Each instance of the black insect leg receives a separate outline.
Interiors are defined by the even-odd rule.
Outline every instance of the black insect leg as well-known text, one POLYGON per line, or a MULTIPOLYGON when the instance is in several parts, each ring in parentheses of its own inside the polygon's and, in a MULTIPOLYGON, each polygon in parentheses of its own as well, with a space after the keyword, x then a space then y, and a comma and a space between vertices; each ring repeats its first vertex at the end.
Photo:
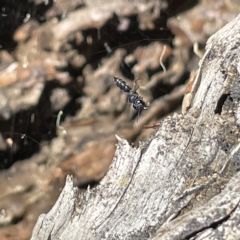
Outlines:
POLYGON ((137 123, 142 110, 140 109, 139 108, 137 118, 137 123))

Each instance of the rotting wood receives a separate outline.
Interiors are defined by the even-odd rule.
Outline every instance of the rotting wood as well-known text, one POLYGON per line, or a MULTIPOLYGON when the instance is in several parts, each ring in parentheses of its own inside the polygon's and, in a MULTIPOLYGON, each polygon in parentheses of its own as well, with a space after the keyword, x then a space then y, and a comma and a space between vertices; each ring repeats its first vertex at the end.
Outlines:
POLYGON ((237 171, 239 166, 239 145, 238 141, 239 129, 239 124, 240 74, 240 15, 211 37, 208 41, 205 54, 200 63, 199 73, 196 78, 195 88, 189 100, 189 108, 185 115, 174 115, 165 119, 148 143, 147 149, 133 148, 124 140, 118 137, 118 145, 113 162, 109 170, 97 187, 88 190, 78 197, 69 176, 63 191, 53 209, 47 214, 41 215, 33 231, 32 240, 39 239, 160 239, 227 239, 238 239, 240 234, 239 225, 240 176, 237 171))

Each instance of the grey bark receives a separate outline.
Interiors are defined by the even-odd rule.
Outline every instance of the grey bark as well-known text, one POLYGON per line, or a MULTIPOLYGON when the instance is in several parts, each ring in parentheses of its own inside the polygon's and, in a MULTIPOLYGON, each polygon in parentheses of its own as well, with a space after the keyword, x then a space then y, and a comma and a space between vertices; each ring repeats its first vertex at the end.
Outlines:
POLYGON ((171 117, 165 119, 150 140, 141 143, 139 148, 132 148, 126 140, 119 138, 115 156, 109 170, 98 186, 79 195, 69 176, 66 180, 66 184, 56 204, 48 214, 42 214, 39 218, 33 231, 32 240, 41 239, 156 239, 239 239, 240 235, 239 221, 240 223, 240 175, 238 171, 240 160, 239 128, 240 117, 240 15, 212 36, 207 43, 205 55, 200 62, 197 76, 191 88, 184 101, 185 114, 179 115, 175 114, 171 117))

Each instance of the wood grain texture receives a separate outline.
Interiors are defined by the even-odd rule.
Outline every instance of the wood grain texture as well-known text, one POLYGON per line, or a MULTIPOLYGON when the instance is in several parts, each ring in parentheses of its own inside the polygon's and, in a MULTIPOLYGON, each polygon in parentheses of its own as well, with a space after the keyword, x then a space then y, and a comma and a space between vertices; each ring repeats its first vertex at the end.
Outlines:
POLYGON ((48 214, 40 216, 33 232, 32 239, 132 239, 221 239, 239 239, 240 233, 239 227, 240 175, 238 171, 240 161, 239 154, 239 131, 240 69, 240 15, 215 34, 208 40, 204 57, 200 62, 198 74, 192 87, 189 107, 185 115, 175 115, 164 120, 154 135, 147 141, 141 143, 139 148, 134 148, 126 141, 118 137, 118 144, 113 162, 107 174, 96 188, 89 189, 83 194, 78 196, 70 178, 67 178, 66 185, 56 204, 48 214))

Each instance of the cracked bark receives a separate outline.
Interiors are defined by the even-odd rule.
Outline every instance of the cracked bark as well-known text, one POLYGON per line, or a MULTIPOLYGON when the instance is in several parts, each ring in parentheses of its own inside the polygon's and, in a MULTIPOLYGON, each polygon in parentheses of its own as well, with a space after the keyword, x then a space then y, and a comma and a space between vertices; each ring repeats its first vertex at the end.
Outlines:
POLYGON ((185 114, 181 115, 176 114, 164 120, 152 138, 142 143, 139 148, 133 148, 124 140, 118 137, 118 144, 113 162, 108 172, 96 188, 89 189, 83 194, 79 195, 69 176, 66 180, 66 184, 57 202, 50 212, 40 216, 33 231, 32 239, 165 239, 230 239, 238 239, 240 234, 239 222, 240 216, 240 173, 238 172, 240 160, 239 134, 240 102, 240 15, 212 36, 207 43, 205 55, 200 62, 198 73, 190 90, 186 95, 184 101, 185 114))

